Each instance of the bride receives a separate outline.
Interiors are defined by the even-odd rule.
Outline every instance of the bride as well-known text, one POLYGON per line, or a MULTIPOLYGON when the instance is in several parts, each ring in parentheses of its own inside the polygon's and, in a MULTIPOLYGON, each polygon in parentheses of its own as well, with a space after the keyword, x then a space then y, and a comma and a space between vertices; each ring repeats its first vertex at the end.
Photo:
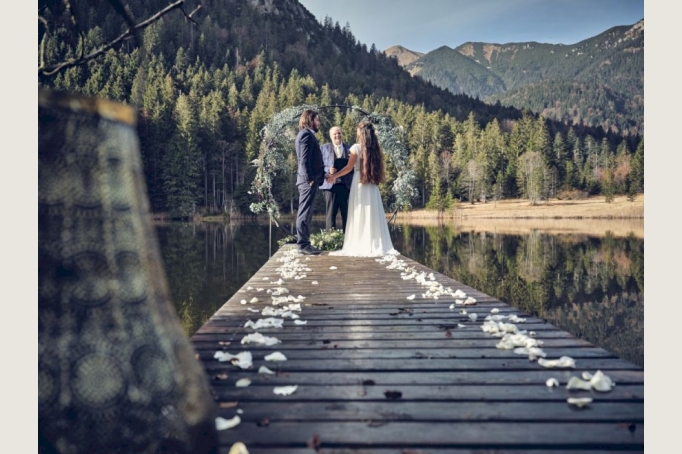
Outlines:
POLYGON ((358 256, 368 257, 383 256, 388 254, 397 255, 398 253, 393 247, 378 186, 385 178, 382 154, 372 122, 362 121, 357 128, 357 143, 351 147, 348 164, 342 169, 326 178, 330 183, 354 169, 354 173, 349 196, 347 225, 345 231, 343 247, 340 251, 333 252, 329 255, 358 256))

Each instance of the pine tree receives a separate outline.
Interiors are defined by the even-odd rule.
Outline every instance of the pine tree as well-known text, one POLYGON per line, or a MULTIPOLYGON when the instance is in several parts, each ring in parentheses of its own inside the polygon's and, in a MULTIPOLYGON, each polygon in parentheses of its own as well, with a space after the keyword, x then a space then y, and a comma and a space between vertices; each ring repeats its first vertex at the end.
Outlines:
POLYGON ((633 194, 644 192, 644 138, 642 138, 637 147, 635 153, 632 158, 631 164, 630 193, 633 194))
POLYGON ((194 107, 189 96, 181 95, 178 99, 174 114, 177 127, 177 131, 165 156, 163 170, 164 189, 167 195, 168 209, 174 217, 191 217, 195 212, 196 202, 200 196, 199 189, 199 179, 201 175, 200 163, 201 155, 198 145, 197 121, 194 107))

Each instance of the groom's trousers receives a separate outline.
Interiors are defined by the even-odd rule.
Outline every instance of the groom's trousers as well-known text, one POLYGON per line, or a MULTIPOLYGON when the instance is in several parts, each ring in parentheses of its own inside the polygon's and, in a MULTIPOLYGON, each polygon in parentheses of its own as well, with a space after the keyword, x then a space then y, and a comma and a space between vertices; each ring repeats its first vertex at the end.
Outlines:
POLYGON ((314 198, 318 190, 318 184, 314 183, 312 187, 307 183, 302 183, 297 186, 299 193, 299 203, 296 222, 298 248, 303 249, 309 246, 310 242, 309 238, 313 212, 313 204, 314 198))

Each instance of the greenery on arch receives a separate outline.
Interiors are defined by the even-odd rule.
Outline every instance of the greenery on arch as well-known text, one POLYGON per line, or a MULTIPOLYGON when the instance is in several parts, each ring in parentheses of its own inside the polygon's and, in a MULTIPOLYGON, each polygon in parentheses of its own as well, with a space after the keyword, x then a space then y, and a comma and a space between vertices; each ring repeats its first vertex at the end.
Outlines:
POLYGON ((344 109, 349 110, 358 117, 357 122, 368 120, 374 124, 380 145, 391 167, 396 175, 392 185, 393 202, 390 207, 391 211, 406 210, 412 206, 412 200, 418 195, 415 185, 415 175, 408 165, 408 151, 406 145, 406 133, 401 126, 395 126, 390 118, 376 113, 368 113, 357 106, 334 105, 322 106, 303 104, 295 107, 288 108, 274 115, 270 121, 260 132, 262 140, 258 157, 252 162, 257 167, 250 193, 257 196, 259 201, 250 205, 251 211, 256 214, 266 212, 273 218, 279 218, 279 206, 272 193, 273 181, 278 172, 293 172, 297 170, 288 165, 286 157, 294 148, 294 143, 297 132, 292 126, 297 125, 302 112, 309 109, 322 113, 327 109, 344 109))

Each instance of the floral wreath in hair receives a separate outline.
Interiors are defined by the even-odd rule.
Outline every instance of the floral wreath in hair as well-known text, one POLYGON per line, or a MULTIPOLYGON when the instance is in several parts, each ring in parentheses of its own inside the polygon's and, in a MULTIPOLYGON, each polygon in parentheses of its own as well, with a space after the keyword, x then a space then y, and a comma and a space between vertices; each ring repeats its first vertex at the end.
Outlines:
POLYGON ((396 127, 390 118, 376 113, 368 113, 357 106, 335 105, 320 106, 305 104, 286 109, 274 115, 266 126, 260 131, 261 143, 258 157, 251 162, 257 169, 249 194, 255 195, 259 201, 250 205, 251 211, 256 214, 267 212, 270 217, 279 226, 278 219, 280 215, 279 206, 272 193, 273 181, 278 172, 296 171, 288 163, 286 157, 291 151, 296 135, 291 127, 297 124, 302 113, 309 109, 318 112, 325 109, 344 109, 362 116, 358 123, 367 121, 375 131, 382 150, 395 177, 392 186, 390 209, 394 212, 391 221, 396 217, 398 211, 410 209, 412 200, 417 197, 418 193, 415 187, 415 174, 407 165, 408 151, 406 147, 406 132, 402 126, 396 127))

